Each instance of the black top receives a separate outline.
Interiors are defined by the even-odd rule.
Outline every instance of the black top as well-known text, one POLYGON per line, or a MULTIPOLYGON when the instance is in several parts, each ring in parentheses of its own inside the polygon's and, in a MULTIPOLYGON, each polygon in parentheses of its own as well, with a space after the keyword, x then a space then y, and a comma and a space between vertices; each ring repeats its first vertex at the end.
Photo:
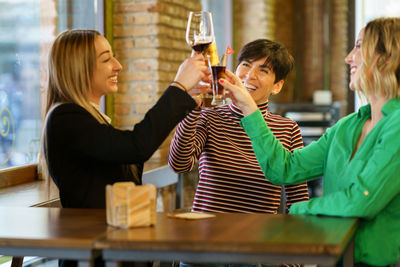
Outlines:
POLYGON ((72 208, 105 208, 105 186, 120 181, 133 181, 137 184, 141 184, 141 178, 144 162, 149 159, 175 126, 181 120, 196 106, 196 102, 185 92, 170 85, 158 101, 146 114, 143 120, 134 126, 134 130, 118 130, 107 124, 100 124, 87 110, 76 104, 70 103, 62 104, 53 109, 48 118, 46 126, 48 166, 50 174, 59 189, 62 206, 72 208), (136 168, 132 172, 128 164, 135 164, 136 168))

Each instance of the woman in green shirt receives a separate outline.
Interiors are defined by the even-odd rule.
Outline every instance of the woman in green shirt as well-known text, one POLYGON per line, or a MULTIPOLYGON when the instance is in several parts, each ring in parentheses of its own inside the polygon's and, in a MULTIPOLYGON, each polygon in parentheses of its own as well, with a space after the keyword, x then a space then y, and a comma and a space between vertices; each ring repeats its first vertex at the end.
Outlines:
POLYGON ((252 99, 237 77, 229 72, 227 80, 220 81, 230 92, 230 96, 238 107, 242 110, 245 116, 241 121, 242 126, 251 139, 254 150, 261 167, 270 181, 276 184, 292 184, 304 182, 305 178, 309 180, 324 175, 324 196, 305 202, 293 204, 290 210, 290 214, 314 214, 360 218, 360 223, 355 238, 355 262, 360 266, 383 266, 396 263, 400 256, 400 83, 400 18, 381 18, 369 22, 365 28, 360 31, 356 44, 345 60, 350 66, 351 74, 350 88, 354 89, 368 101, 358 112, 348 115, 328 130, 321 138, 302 149, 298 149, 292 154, 283 148, 279 141, 277 141, 264 121, 260 112, 252 99))

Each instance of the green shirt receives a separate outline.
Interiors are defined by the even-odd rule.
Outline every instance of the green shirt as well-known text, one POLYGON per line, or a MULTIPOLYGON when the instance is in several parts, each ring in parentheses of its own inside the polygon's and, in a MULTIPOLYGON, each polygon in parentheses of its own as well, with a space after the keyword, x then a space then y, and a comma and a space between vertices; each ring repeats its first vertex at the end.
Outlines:
POLYGON ((332 127, 317 141, 310 144, 304 148, 295 150, 292 154, 283 148, 270 131, 259 111, 245 117, 241 121, 242 126, 251 139, 254 150, 260 165, 265 175, 274 184, 293 184, 302 182, 324 175, 324 197, 314 198, 307 202, 293 204, 290 210, 290 214, 314 214, 361 218, 359 227, 355 237, 355 262, 361 262, 372 265, 386 265, 396 263, 400 256, 400 100, 396 98, 387 102, 382 109, 383 117, 366 137, 352 159, 350 159, 365 121, 370 117, 370 105, 363 106, 357 113, 351 114, 340 120, 332 127))

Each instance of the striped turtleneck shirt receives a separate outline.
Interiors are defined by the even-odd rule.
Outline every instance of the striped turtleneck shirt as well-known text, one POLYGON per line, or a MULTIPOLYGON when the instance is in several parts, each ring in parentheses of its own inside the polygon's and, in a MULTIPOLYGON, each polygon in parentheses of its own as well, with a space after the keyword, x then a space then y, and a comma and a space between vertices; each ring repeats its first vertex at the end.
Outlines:
MULTIPOLYGON (((282 187, 271 183, 265 177, 258 163, 249 138, 240 125, 240 120, 243 116, 241 111, 233 104, 209 108, 204 108, 200 110, 194 110, 190 113, 179 123, 170 146, 169 164, 174 171, 178 173, 189 172, 199 161, 199 181, 191 210, 199 212, 231 212, 252 213, 257 212, 276 213, 280 204, 280 199, 282 187)), ((268 102, 258 105, 269 127, 277 138, 288 151, 303 147, 302 137, 297 123, 290 119, 268 112, 268 102)), ((309 200, 307 183, 302 184, 285 186, 285 190, 288 209, 292 203, 309 200)))

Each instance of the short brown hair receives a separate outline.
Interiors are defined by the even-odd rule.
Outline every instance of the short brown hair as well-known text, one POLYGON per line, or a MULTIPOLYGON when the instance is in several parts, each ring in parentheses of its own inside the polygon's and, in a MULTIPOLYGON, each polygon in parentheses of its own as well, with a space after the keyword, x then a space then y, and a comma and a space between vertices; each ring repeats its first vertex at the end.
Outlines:
POLYGON ((242 61, 247 61, 251 62, 262 58, 267 57, 267 61, 263 64, 268 66, 272 69, 275 74, 275 83, 281 80, 284 80, 293 68, 294 64, 294 59, 288 51, 282 44, 266 39, 258 39, 253 41, 246 44, 240 51, 237 58, 237 64, 236 69, 242 61))

